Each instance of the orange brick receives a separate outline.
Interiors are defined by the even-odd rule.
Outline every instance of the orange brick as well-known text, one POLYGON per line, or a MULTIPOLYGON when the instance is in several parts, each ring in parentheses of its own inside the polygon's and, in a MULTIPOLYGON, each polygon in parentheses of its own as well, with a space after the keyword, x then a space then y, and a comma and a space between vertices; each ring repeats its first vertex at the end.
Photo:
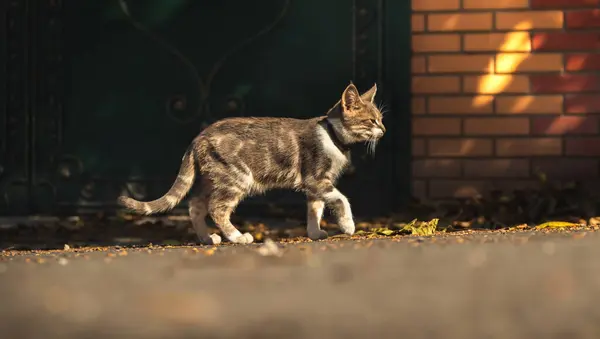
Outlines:
POLYGON ((427 25, 429 31, 450 31, 454 32, 458 31, 481 30, 491 30, 493 18, 491 13, 455 13, 451 14, 428 14, 427 25))
POLYGON ((411 142, 412 144, 412 156, 415 157, 424 156, 426 153, 426 141, 425 139, 417 138, 413 138, 411 142))
POLYGON ((525 96, 496 97, 496 113, 521 114, 557 114, 563 112, 563 95, 540 95, 534 96, 528 95, 525 96))
POLYGON ((417 35, 412 35, 412 52, 443 52, 460 51, 460 36, 457 34, 421 34, 417 35))
POLYGON ((529 160, 521 159, 475 159, 471 160, 464 160, 463 167, 464 165, 464 177, 477 178, 485 177, 489 178, 510 177, 527 177, 530 173, 529 160))
POLYGON ((460 134, 461 122, 459 118, 428 118, 420 117, 418 118, 413 118, 412 124, 413 128, 413 135, 424 135, 433 136, 437 135, 441 136, 446 135, 456 135, 460 134))
POLYGON ((518 8, 528 8, 529 4, 529 0, 463 0, 463 8, 468 9, 495 9, 518 8))
POLYGON ((411 190, 412 192, 412 196, 418 199, 425 199, 427 196, 427 182, 424 180, 413 180, 412 182, 412 186, 411 190))
POLYGON ((489 96, 468 96, 466 97, 430 97, 428 100, 429 113, 438 114, 478 114, 493 113, 493 97, 489 96))
POLYGON ((426 113, 426 99, 423 97, 413 97, 411 101, 412 110, 412 114, 422 114, 426 113))
POLYGON ((415 32, 420 32, 424 31, 425 25, 425 16, 420 14, 413 14, 411 17, 411 23, 412 31, 415 32))
POLYGON ((460 92, 460 78, 457 76, 413 76, 412 79, 412 93, 456 93, 460 92))
POLYGON ((465 51, 493 51, 516 52, 525 52, 531 50, 531 42, 528 32, 511 32, 507 33, 493 33, 471 34, 464 35, 464 47, 465 51))
POLYGON ((474 76, 465 76, 463 79, 463 91, 467 93, 491 94, 506 93, 528 93, 530 89, 529 77, 522 75, 506 75, 488 74, 490 75, 474 76))
POLYGON ((461 165, 459 160, 453 159, 424 159, 413 161, 412 166, 412 172, 413 176, 417 178, 440 177, 456 177, 460 176, 461 172, 461 165))
POLYGON ((530 127, 528 118, 503 118, 488 117, 484 118, 467 118, 464 122, 464 134, 467 135, 477 136, 484 135, 525 135, 529 134, 530 127))
POLYGON ((458 0, 412 0, 412 11, 426 11, 445 10, 458 9, 460 1, 458 0))
POLYGON ((448 73, 463 72, 486 73, 491 73, 494 69, 494 57, 490 55, 429 55, 428 71, 434 73, 448 73))
POLYGON ((548 53, 540 54, 518 53, 501 53, 496 55, 496 73, 529 72, 560 71, 563 69, 563 56, 560 54, 554 54, 548 53))
POLYGON ((426 72, 426 57, 424 56, 413 56, 411 60, 411 69, 413 74, 424 73, 426 72))
POLYGON ((428 139, 428 155, 435 157, 463 157, 484 156, 488 156, 492 155, 493 149, 493 144, 491 139, 462 138, 458 139, 454 138, 443 138, 439 139, 428 139))
POLYGON ((561 115, 559 116, 548 116, 536 117, 531 119, 532 129, 531 127, 532 134, 543 135, 547 136, 554 135, 598 135, 599 129, 599 121, 598 116, 589 115, 585 116, 569 116, 561 115))
POLYGON ((560 155, 562 152, 562 142, 560 138, 529 138, 525 139, 500 139, 496 141, 496 154, 499 156, 541 156, 560 155))
POLYGON ((485 194, 485 192, 489 190, 490 184, 483 181, 448 180, 439 180, 431 180, 429 183, 429 196, 432 198, 469 198, 485 194))
POLYGON ((563 28, 564 16, 562 11, 532 11, 510 12, 496 12, 496 28, 504 30, 521 30, 542 29, 563 28))

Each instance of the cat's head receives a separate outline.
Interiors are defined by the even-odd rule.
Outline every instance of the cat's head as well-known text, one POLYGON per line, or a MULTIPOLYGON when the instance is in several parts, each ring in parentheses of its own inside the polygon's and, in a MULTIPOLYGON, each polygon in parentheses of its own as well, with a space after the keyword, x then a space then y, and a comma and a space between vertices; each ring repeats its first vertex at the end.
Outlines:
POLYGON ((379 108, 375 105, 374 100, 377 90, 376 84, 370 89, 361 95, 355 85, 351 83, 346 88, 343 93, 339 104, 340 108, 336 112, 335 116, 330 115, 331 120, 340 120, 335 123, 346 141, 351 143, 364 142, 375 142, 383 136, 386 130, 383 124, 383 116, 379 108))

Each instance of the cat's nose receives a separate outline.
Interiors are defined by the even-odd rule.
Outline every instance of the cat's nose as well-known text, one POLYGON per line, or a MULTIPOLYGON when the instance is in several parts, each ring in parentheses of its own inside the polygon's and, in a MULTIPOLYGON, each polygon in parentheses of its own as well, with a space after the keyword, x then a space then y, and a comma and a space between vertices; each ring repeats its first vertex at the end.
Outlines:
POLYGON ((386 131, 386 129, 383 124, 382 125, 380 122, 379 127, 382 131, 384 134, 386 131))

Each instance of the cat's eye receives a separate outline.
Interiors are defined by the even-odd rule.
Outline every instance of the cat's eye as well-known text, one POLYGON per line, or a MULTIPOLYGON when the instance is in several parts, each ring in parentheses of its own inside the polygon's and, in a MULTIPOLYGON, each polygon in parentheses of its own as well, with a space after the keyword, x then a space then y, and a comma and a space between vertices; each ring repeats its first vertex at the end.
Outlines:
POLYGON ((368 120, 372 123, 372 124, 377 125, 377 120, 373 119, 368 120))

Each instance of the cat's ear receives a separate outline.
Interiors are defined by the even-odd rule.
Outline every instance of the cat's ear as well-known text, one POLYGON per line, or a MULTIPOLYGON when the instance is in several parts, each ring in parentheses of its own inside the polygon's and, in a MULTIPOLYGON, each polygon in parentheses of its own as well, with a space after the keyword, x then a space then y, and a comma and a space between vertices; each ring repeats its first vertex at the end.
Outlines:
POLYGON ((350 83, 344 91, 342 95, 341 101, 342 107, 344 112, 352 111, 356 109, 362 101, 359 92, 354 84, 350 83))
POLYGON ((370 102, 373 103, 374 101, 377 90, 377 84, 375 83, 372 88, 367 91, 361 95, 361 99, 366 102, 370 102))

